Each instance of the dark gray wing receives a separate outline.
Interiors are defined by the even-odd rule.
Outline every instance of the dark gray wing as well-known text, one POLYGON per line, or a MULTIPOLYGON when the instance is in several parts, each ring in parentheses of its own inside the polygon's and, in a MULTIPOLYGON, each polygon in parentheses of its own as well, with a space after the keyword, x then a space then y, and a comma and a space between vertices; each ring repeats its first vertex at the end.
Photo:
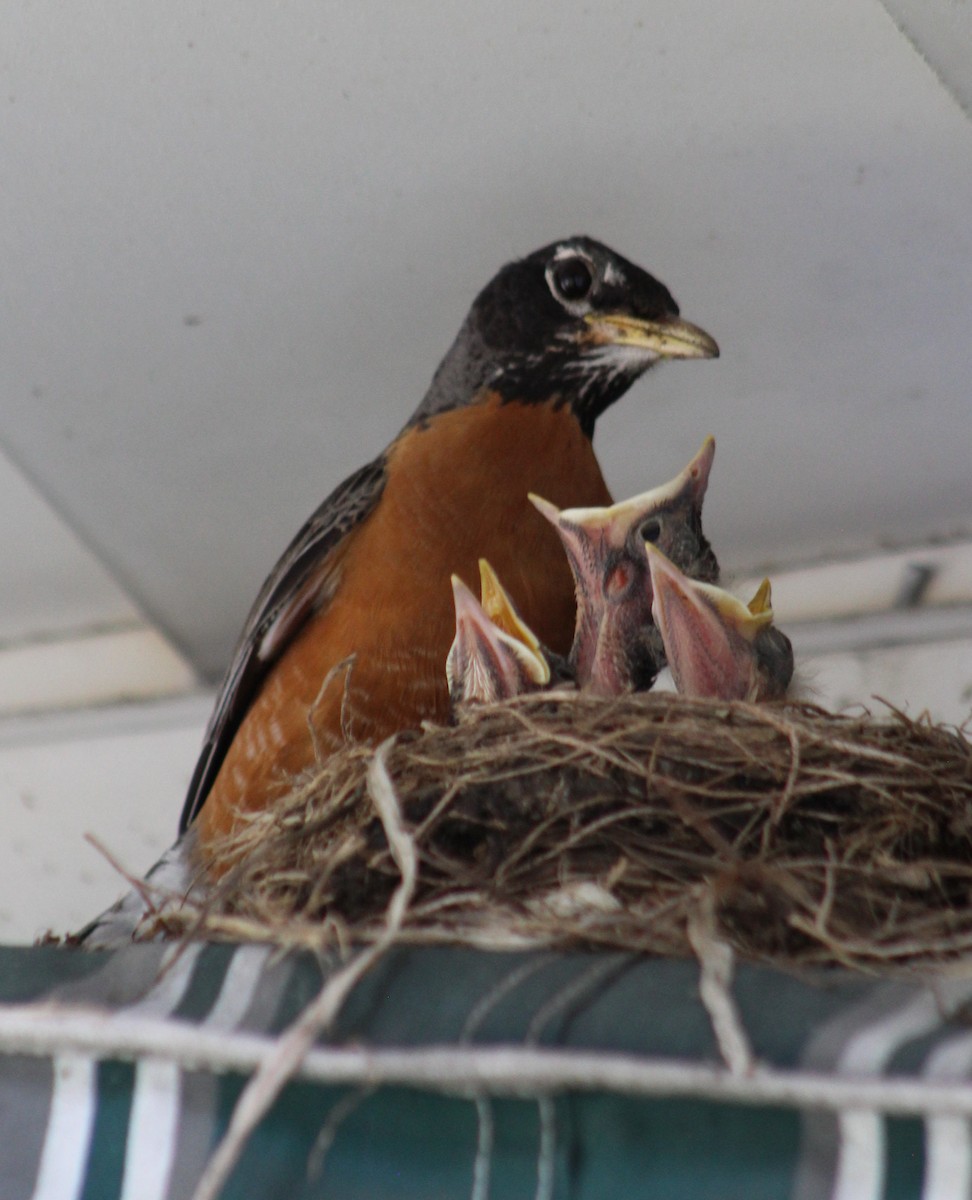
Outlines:
POLYGON ((190 783, 179 824, 179 834, 185 831, 200 810, 222 764, 229 747, 261 683, 310 615, 319 611, 328 603, 336 584, 334 551, 348 534, 373 510, 385 486, 387 458, 384 454, 349 477, 328 496, 294 538, 264 584, 250 612, 220 690, 206 730, 203 747, 190 783))

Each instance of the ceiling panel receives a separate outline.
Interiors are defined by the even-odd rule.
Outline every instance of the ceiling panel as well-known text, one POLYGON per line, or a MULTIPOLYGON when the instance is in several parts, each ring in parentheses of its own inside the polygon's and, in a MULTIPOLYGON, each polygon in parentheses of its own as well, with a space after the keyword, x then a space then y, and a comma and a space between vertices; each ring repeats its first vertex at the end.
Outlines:
POLYGON ((0 653, 8 646, 72 636, 77 632, 132 627, 141 621, 136 607, 100 561, 11 462, 0 451, 0 562, 3 566, 0 590, 0 653))
POLYGON ((675 364, 647 378, 604 421, 596 443, 615 491, 628 494, 672 475, 711 431, 719 444, 706 518, 720 557, 735 570, 972 531, 969 280, 972 275, 972 129, 960 105, 877 0, 620 1, 609 5, 507 1, 446 11, 437 3, 203 3, 61 5, 43 1, 0 9, 0 96, 5 103, 0 224, 5 266, 0 288, 0 439, 145 611, 207 672, 218 671, 261 579, 304 516, 343 476, 383 446, 416 404, 474 294, 504 260, 565 234, 587 231, 657 272, 724 349, 719 362, 675 364))

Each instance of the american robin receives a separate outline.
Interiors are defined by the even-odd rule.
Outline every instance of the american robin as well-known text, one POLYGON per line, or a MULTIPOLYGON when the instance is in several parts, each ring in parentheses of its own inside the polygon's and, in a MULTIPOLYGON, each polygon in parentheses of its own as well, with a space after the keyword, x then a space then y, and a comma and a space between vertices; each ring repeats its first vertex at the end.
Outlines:
POLYGON ((646 538, 658 544, 691 576, 711 581, 718 577, 718 562, 702 530, 701 513, 715 451, 715 441, 710 436, 690 463, 669 483, 608 507, 561 509, 536 495, 530 497, 535 507, 554 525, 561 539, 575 580, 576 598, 576 628, 570 655, 578 686, 605 696, 650 688, 664 663, 664 650, 651 616, 652 590, 645 548, 646 538))
POLYGON ((769 581, 765 579, 748 606, 721 588, 687 578, 657 547, 647 544, 646 549, 652 578, 654 619, 663 641, 667 658, 677 690, 686 696, 757 702, 783 698, 795 672, 792 646, 786 635, 774 625, 769 581))
POLYGON ((451 704, 494 702, 546 687, 551 681, 552 674, 548 657, 538 640, 516 611, 511 599, 488 562, 483 559, 480 563, 482 601, 478 602, 470 589, 455 574, 452 579, 455 614, 455 637, 446 660, 446 674, 451 704))
POLYGON ((478 296, 421 404, 385 452, 349 477, 321 505, 289 546, 257 596, 218 696, 184 806, 180 828, 195 827, 202 859, 210 842, 233 827, 237 813, 270 805, 291 777, 348 740, 375 743, 397 730, 448 716, 449 696, 443 667, 454 633, 449 576, 471 577, 480 556, 488 557, 506 580, 527 623, 554 652, 567 652, 574 624, 573 587, 556 538, 527 502, 527 492, 540 492, 557 504, 605 505, 611 500, 591 444, 596 419, 659 359, 714 358, 719 350, 709 334, 679 317, 679 308, 663 283, 587 236, 563 240, 505 266, 478 296))

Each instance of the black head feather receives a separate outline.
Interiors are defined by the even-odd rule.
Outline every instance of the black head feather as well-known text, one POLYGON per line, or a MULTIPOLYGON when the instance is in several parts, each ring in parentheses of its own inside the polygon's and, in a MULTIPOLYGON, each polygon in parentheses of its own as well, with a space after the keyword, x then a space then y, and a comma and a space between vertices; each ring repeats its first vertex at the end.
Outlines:
POLYGON ((477 401, 485 389, 499 394, 504 400, 526 403, 553 402, 570 407, 589 436, 599 415, 612 404, 661 356, 641 347, 606 343, 592 334, 591 318, 603 314, 655 321, 678 318, 679 307, 666 286, 639 267, 592 238, 578 236, 552 244, 503 267, 477 297, 453 345, 439 367, 428 392, 412 420, 421 421, 434 414, 477 401))

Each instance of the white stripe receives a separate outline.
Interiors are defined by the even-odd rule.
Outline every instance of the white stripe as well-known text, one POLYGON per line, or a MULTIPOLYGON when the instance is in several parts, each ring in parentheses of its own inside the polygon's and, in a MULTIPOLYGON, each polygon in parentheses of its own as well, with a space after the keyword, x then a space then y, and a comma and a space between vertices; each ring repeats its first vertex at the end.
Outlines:
POLYGON ((883 1118, 872 1110, 851 1110, 838 1115, 839 1152, 832 1200, 880 1200, 883 1190, 885 1143, 883 1118))
POLYGON ((184 947, 175 944, 162 958, 159 969, 159 978, 142 999, 124 1007, 121 1011, 142 1016, 157 1015, 166 1016, 178 1006, 187 991, 196 962, 202 950, 202 945, 198 943, 184 947))
POLYGON ((534 1200, 552 1200, 555 1186, 556 1150, 556 1110, 554 1098, 545 1094, 537 1099, 540 1133, 537 1164, 537 1182, 534 1200))
POLYGON ((972 1158, 970 1154, 968 1121, 958 1116, 939 1116, 926 1120, 926 1164, 922 1195, 923 1200, 967 1200, 972 1194, 972 1158))
POLYGON ((241 947, 236 951, 228 969, 218 997, 202 1025, 216 1029, 235 1029, 243 1019, 252 1001, 271 947, 249 945, 241 947))
MULTIPOLYGON (((137 1062, 127 1134, 121 1200, 164 1200, 168 1187, 181 1091, 181 1071, 176 1064, 146 1057, 137 1062)), ((125 1010, 142 1015, 167 1017, 184 998, 202 948, 202 944, 193 944, 185 948, 175 947, 163 960, 161 977, 145 997, 125 1010)))
POLYGON ((66 1054, 53 1059, 54 1084, 44 1146, 32 1200, 71 1200, 80 1194, 84 1180, 88 1148, 95 1115, 95 1099, 96 1067, 93 1059, 85 1056, 66 1054))
POLYGON ((155 1059, 143 1059, 138 1062, 132 1104, 129 1117, 121 1195, 122 1200, 164 1200, 168 1190, 181 1092, 181 1071, 175 1064, 155 1059))
MULTIPOLYGON (((163 1200, 168 1188, 181 1091, 181 1071, 176 1064, 146 1057, 137 1063, 127 1134, 121 1200, 163 1200)), ((202 948, 200 943, 183 948, 176 946, 163 959, 160 978, 143 999, 126 1008, 127 1012, 166 1017, 175 1009, 184 997, 202 948)))
MULTIPOLYGON (((968 1200, 972 1193, 972 1148, 968 1121, 960 1116, 940 1115, 926 1120, 926 1162, 923 1189, 924 1200, 968 1200)), ((924 1073, 927 1078, 955 1080, 966 1078, 972 1068, 972 1035, 965 1034, 950 1039, 937 1047, 929 1057, 924 1073)))
MULTIPOLYGON (((836 1064, 837 1073, 870 1076, 879 1075, 893 1056, 902 1046, 940 1026, 944 1020, 941 998, 926 989, 901 1009, 864 1028, 847 1042, 836 1064)), ((883 1118, 873 1109, 848 1109, 838 1117, 839 1145, 835 1184, 831 1200, 879 1200, 883 1192, 885 1171, 885 1126, 883 1118)))
MULTIPOLYGON (((79 1195, 84 1183, 97 1107, 97 1073, 93 1060, 71 1055, 55 1058, 51 1105, 33 1200, 70 1200, 79 1195)), ((194 963, 201 948, 193 946, 175 960, 171 968, 165 969, 177 949, 163 957, 162 966, 165 973, 144 999, 131 1006, 128 1010, 148 1015, 171 1011, 185 993, 194 963)))
POLYGON ((495 1137, 492 1102, 487 1096, 478 1096, 474 1098, 477 1115, 477 1145, 474 1163, 470 1200, 489 1200, 492 1159, 495 1137))
MULTIPOLYGON (((181 1070, 177 1064, 146 1057, 138 1062, 133 1101, 129 1123, 121 1200, 163 1200, 167 1193, 177 1147, 181 1104, 181 1070)), ((200 1024, 216 1029, 232 1029, 241 1021, 250 1005, 269 952, 267 947, 243 946, 233 955, 216 1000, 207 1016, 200 1024)), ((201 947, 193 946, 193 964, 201 947)), ((184 991, 184 987, 169 1011, 176 1006, 184 991)))

